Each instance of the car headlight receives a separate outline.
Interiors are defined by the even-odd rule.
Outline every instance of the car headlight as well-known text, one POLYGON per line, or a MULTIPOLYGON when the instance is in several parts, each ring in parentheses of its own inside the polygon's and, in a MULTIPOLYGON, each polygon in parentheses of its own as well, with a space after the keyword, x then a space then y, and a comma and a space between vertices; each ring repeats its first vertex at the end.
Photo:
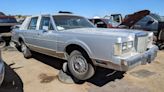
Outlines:
POLYGON ((114 55, 121 55, 122 53, 122 43, 116 43, 114 46, 114 55))
POLYGON ((129 42, 117 43, 114 45, 114 55, 120 55, 128 51, 129 49, 130 51, 133 47, 133 41, 127 41, 129 42))

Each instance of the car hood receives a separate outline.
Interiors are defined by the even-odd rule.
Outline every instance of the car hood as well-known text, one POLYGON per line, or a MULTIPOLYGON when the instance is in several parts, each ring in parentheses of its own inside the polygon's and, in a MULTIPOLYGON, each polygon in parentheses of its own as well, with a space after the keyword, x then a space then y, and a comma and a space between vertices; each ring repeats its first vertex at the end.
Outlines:
POLYGON ((124 25, 130 28, 132 26, 144 17, 150 14, 150 11, 148 10, 144 10, 136 12, 133 14, 128 15, 128 17, 124 19, 124 21, 119 25, 124 25))
POLYGON ((83 34, 87 34, 85 35, 90 34, 96 35, 107 36, 112 36, 125 37, 131 34, 135 34, 133 35, 141 33, 145 33, 145 32, 137 30, 127 29, 115 29, 109 28, 111 29, 105 28, 79 28, 77 29, 73 29, 65 30, 66 33, 83 34))

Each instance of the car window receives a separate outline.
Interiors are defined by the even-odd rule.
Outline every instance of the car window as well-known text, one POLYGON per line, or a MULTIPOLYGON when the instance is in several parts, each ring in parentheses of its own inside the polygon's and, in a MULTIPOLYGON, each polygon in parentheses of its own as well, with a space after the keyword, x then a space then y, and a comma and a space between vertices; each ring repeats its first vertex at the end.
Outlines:
POLYGON ((157 15, 159 14, 152 14, 154 13, 150 14, 151 17, 158 21, 162 22, 161 16, 157 15))
POLYGON ((95 24, 102 22, 100 23, 105 24, 104 21, 103 21, 100 19, 95 19, 95 24))
POLYGON ((117 22, 120 22, 120 16, 116 15, 113 15, 113 20, 117 22))
POLYGON ((32 17, 28 28, 30 30, 35 30, 36 28, 38 17, 34 17, 33 19, 32 17))
POLYGON ((149 17, 151 16, 146 16, 139 21, 140 22, 146 22, 146 23, 151 20, 153 19, 149 17))
POLYGON ((16 19, 14 18, 0 18, 0 23, 17 23, 16 19))
POLYGON ((44 26, 48 27, 48 30, 54 30, 53 26, 52 25, 52 21, 51 23, 50 17, 42 17, 40 26, 40 30, 42 30, 44 26))
POLYGON ((85 18, 76 16, 72 16, 58 15, 60 16, 55 16, 53 17, 58 30, 61 31, 61 30, 65 30, 79 28, 94 28, 94 27, 91 22, 88 22, 90 21, 85 18))

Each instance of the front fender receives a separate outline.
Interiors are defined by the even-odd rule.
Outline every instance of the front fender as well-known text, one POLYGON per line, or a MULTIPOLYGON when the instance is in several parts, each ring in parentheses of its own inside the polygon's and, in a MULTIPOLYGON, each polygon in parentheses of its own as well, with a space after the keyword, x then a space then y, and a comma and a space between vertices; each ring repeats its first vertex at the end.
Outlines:
POLYGON ((84 42, 80 40, 71 40, 67 42, 66 41, 66 45, 65 48, 70 45, 73 44, 77 45, 81 47, 86 51, 90 58, 91 56, 92 58, 93 54, 91 50, 88 45, 84 42))
POLYGON ((21 43, 19 41, 20 37, 24 42, 26 42, 24 36, 20 34, 19 35, 17 39, 19 46, 21 43))

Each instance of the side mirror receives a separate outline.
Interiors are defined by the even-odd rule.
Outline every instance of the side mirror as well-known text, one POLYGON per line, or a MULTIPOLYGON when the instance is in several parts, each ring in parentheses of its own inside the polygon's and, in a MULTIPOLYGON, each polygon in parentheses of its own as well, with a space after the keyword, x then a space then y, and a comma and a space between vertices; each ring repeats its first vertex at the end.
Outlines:
POLYGON ((153 22, 155 21, 151 20, 146 23, 149 25, 155 23, 153 22))
POLYGON ((43 30, 47 30, 46 31, 50 28, 47 26, 43 26, 43 30))

